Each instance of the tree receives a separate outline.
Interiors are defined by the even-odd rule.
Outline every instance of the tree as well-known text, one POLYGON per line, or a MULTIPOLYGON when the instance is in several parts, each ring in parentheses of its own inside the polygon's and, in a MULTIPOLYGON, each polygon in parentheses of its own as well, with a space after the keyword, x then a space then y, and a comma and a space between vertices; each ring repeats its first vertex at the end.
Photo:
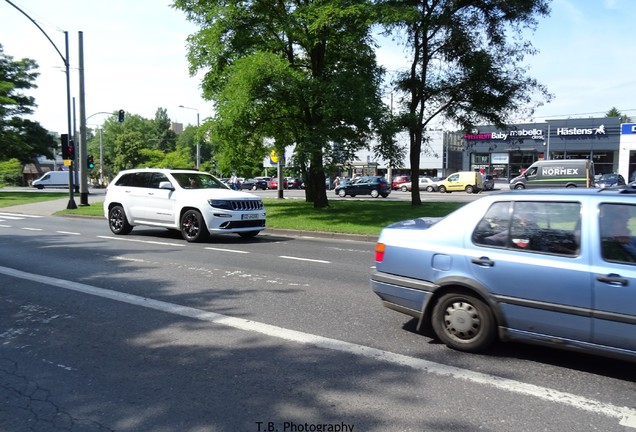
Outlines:
MULTIPOLYGON (((485 121, 501 126, 513 115, 525 111, 529 114, 538 106, 552 98, 545 87, 527 76, 523 64, 524 56, 536 53, 530 42, 524 39, 524 31, 536 29, 536 16, 549 15, 548 0, 380 0, 381 16, 388 33, 395 35, 404 35, 403 44, 410 53, 410 67, 398 73, 395 82, 395 90, 399 97, 399 123, 409 132, 410 148, 409 155, 412 179, 417 179, 419 174, 419 159, 425 139, 426 128, 435 117, 441 116, 467 130, 479 121, 485 121)), ((413 205, 421 205, 419 190, 415 181, 411 192, 413 205)))
POLYGON ((2 45, 0 45, 0 161, 15 158, 24 163, 32 162, 35 157, 40 155, 53 156, 53 150, 57 145, 55 139, 38 123, 21 117, 33 113, 33 109, 36 105, 33 97, 25 95, 23 91, 35 88, 34 82, 38 75, 36 62, 30 59, 14 60, 12 56, 5 55, 2 45))
POLYGON ((152 148, 168 153, 174 151, 176 147, 176 133, 171 128, 171 121, 165 108, 158 108, 155 114, 154 123, 156 136, 156 140, 153 143, 152 148))
MULTIPOLYGON (((259 150, 265 138, 272 138, 278 153, 283 155, 285 147, 295 144, 296 158, 307 173, 306 199, 319 208, 329 206, 325 189, 325 170, 336 144, 341 154, 351 157, 358 149, 365 148, 387 110, 380 98, 381 71, 376 62, 371 33, 373 9, 371 0, 290 0, 215 1, 176 0, 174 6, 184 11, 190 20, 199 24, 200 30, 189 38, 189 61, 192 74, 200 70, 206 71, 202 85, 204 96, 215 103, 215 116, 209 123, 217 149, 231 165, 238 163, 236 158, 259 150)), ((259 157, 265 157, 268 149, 263 148, 259 157)))
POLYGON ((629 123, 631 122, 631 118, 625 114, 620 113, 620 112, 616 107, 612 107, 606 114, 605 116, 608 117, 620 117, 622 123, 629 123))

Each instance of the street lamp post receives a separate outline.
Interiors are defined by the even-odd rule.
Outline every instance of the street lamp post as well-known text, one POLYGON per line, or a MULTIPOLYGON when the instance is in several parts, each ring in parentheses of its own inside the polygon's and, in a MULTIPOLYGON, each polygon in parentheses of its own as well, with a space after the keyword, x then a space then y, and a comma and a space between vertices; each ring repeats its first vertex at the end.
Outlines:
MULTIPOLYGON (((70 74, 69 51, 68 32, 64 31, 65 37, 65 57, 60 51, 45 31, 26 13, 16 5, 9 0, 4 0, 16 9, 26 17, 40 30, 53 46, 63 61, 65 66, 67 94, 67 130, 69 139, 73 138, 71 123, 71 107, 70 84, 70 74)), ((77 206, 74 200, 73 185, 73 162, 71 162, 71 166, 69 170, 69 201, 66 209, 76 209, 77 206)))
POLYGON ((196 168, 199 169, 200 161, 200 139, 199 135, 200 133, 199 129, 200 125, 200 117, 199 110, 195 108, 187 107, 183 105, 179 105, 180 108, 186 109, 193 110, 197 112, 197 129, 196 150, 196 168))

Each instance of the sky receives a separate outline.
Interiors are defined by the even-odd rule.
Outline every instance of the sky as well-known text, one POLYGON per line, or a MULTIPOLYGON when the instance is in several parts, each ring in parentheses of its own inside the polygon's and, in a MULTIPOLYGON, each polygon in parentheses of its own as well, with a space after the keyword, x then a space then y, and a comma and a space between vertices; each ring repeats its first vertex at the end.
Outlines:
MULTIPOLYGON (((153 119, 158 108, 165 108, 172 121, 186 124, 196 124, 198 114, 201 121, 213 114, 212 104, 201 97, 200 83, 202 75, 190 76, 186 54, 186 37, 197 30, 195 25, 187 21, 183 12, 170 8, 172 0, 110 0, 106 1, 76 0, 11 0, 43 29, 62 55, 30 20, 5 0, 0 0, 0 41, 6 54, 16 59, 31 58, 38 62, 40 75, 36 81, 38 88, 29 92, 36 100, 38 107, 31 118, 49 130, 60 133, 66 132, 66 80, 64 70, 65 42, 64 31, 68 32, 71 73, 71 96, 75 98, 75 113, 79 117, 79 63, 78 32, 82 32, 84 49, 85 109, 88 127, 100 126, 108 116, 97 113, 122 110, 153 119)), ((529 38, 539 53, 526 59, 530 75, 546 86, 555 97, 552 102, 538 109, 533 118, 519 119, 519 122, 545 121, 549 119, 601 117, 613 107, 636 119, 636 56, 632 53, 636 36, 636 0, 552 0, 550 17, 540 18, 537 29, 529 38)), ((407 63, 402 50, 383 38, 377 53, 379 62, 392 71, 407 63)))

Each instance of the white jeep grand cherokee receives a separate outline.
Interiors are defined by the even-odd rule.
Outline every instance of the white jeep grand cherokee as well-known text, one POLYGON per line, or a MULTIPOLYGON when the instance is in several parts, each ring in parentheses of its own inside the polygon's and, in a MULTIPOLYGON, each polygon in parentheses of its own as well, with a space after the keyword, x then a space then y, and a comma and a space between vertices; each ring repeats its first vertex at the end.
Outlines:
POLYGON ((243 237, 253 237, 265 228, 266 214, 262 201, 259 197, 245 192, 234 191, 210 174, 194 170, 170 169, 146 169, 122 170, 107 187, 104 204, 104 213, 112 233, 122 235, 130 233, 135 225, 142 225, 162 227, 179 230, 186 241, 197 242, 207 239, 210 234, 220 234, 235 233, 243 237))

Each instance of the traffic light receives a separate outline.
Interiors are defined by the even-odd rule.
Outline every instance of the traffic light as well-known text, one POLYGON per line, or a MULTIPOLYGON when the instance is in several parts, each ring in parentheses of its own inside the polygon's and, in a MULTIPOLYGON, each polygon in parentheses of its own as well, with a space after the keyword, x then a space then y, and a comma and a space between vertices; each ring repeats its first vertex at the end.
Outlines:
POLYGON ((87 165, 89 169, 93 169, 95 167, 94 160, 92 155, 88 155, 87 158, 87 165))
POLYGON ((120 109, 118 113, 118 120, 120 123, 124 122, 125 115, 125 111, 122 109, 120 109))
POLYGON ((74 145, 73 140, 69 140, 68 134, 61 134, 60 137, 61 141, 62 153, 62 158, 65 160, 74 160, 74 145))

